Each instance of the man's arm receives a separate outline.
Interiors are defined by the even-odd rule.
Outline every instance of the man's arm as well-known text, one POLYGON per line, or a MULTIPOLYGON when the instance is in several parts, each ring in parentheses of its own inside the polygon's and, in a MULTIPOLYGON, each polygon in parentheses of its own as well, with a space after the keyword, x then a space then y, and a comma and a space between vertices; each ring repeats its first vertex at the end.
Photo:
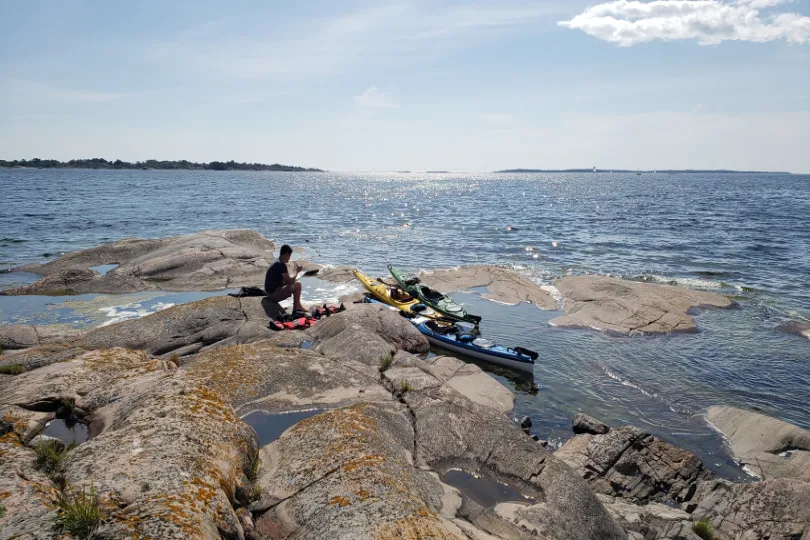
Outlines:
POLYGON ((296 264, 294 264, 294 271, 292 276, 288 273, 282 274, 282 278, 285 284, 291 285, 296 282, 296 277, 300 269, 300 267, 296 264))

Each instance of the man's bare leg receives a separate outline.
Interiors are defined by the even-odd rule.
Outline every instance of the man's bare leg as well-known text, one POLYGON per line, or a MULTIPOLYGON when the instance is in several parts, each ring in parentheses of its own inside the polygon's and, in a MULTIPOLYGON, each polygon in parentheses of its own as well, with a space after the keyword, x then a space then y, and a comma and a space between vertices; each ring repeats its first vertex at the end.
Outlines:
POLYGON ((293 307, 294 311, 296 310, 304 312, 305 310, 301 302, 302 287, 300 282, 296 282, 293 286, 294 305, 293 307))

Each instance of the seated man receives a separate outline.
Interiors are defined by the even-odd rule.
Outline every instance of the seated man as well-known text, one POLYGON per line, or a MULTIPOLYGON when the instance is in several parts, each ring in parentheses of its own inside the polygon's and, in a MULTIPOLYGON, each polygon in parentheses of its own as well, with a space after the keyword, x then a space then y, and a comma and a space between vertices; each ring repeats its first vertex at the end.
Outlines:
POLYGON ((294 264, 294 272, 292 276, 289 274, 287 266, 292 254, 292 248, 288 245, 282 245, 280 252, 279 259, 270 266, 266 274, 265 283, 265 289, 268 299, 275 302, 279 302, 293 296, 294 300, 293 312, 299 311, 306 312, 300 301, 302 289, 301 283, 296 281, 296 277, 301 268, 298 264, 294 264))

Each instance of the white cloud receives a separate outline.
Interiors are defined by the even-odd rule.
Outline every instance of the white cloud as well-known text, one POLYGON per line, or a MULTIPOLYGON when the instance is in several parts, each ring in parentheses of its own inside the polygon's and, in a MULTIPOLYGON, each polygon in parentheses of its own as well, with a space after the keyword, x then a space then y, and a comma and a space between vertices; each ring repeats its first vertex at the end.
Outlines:
POLYGON ((378 90, 375 86, 370 87, 360 95, 355 97, 355 101, 359 106, 367 108, 397 108, 398 106, 391 98, 389 95, 378 90))
POLYGON ((781 39, 800 44, 810 42, 810 17, 795 13, 760 14, 760 9, 773 7, 791 0, 656 0, 649 2, 633 0, 617 0, 589 7, 568 21, 559 21, 558 26, 581 30, 588 34, 620 46, 629 46, 658 39, 663 40, 695 39, 700 45, 713 45, 728 40, 763 42, 781 39))

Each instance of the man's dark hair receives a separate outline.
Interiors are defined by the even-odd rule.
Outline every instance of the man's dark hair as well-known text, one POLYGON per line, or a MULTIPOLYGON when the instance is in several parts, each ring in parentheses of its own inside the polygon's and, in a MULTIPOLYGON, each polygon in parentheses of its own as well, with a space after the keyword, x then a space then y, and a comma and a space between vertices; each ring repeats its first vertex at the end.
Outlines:
POLYGON ((292 253, 293 252, 292 248, 288 245, 286 245, 286 244, 282 246, 280 250, 280 256, 282 256, 288 253, 292 253))

